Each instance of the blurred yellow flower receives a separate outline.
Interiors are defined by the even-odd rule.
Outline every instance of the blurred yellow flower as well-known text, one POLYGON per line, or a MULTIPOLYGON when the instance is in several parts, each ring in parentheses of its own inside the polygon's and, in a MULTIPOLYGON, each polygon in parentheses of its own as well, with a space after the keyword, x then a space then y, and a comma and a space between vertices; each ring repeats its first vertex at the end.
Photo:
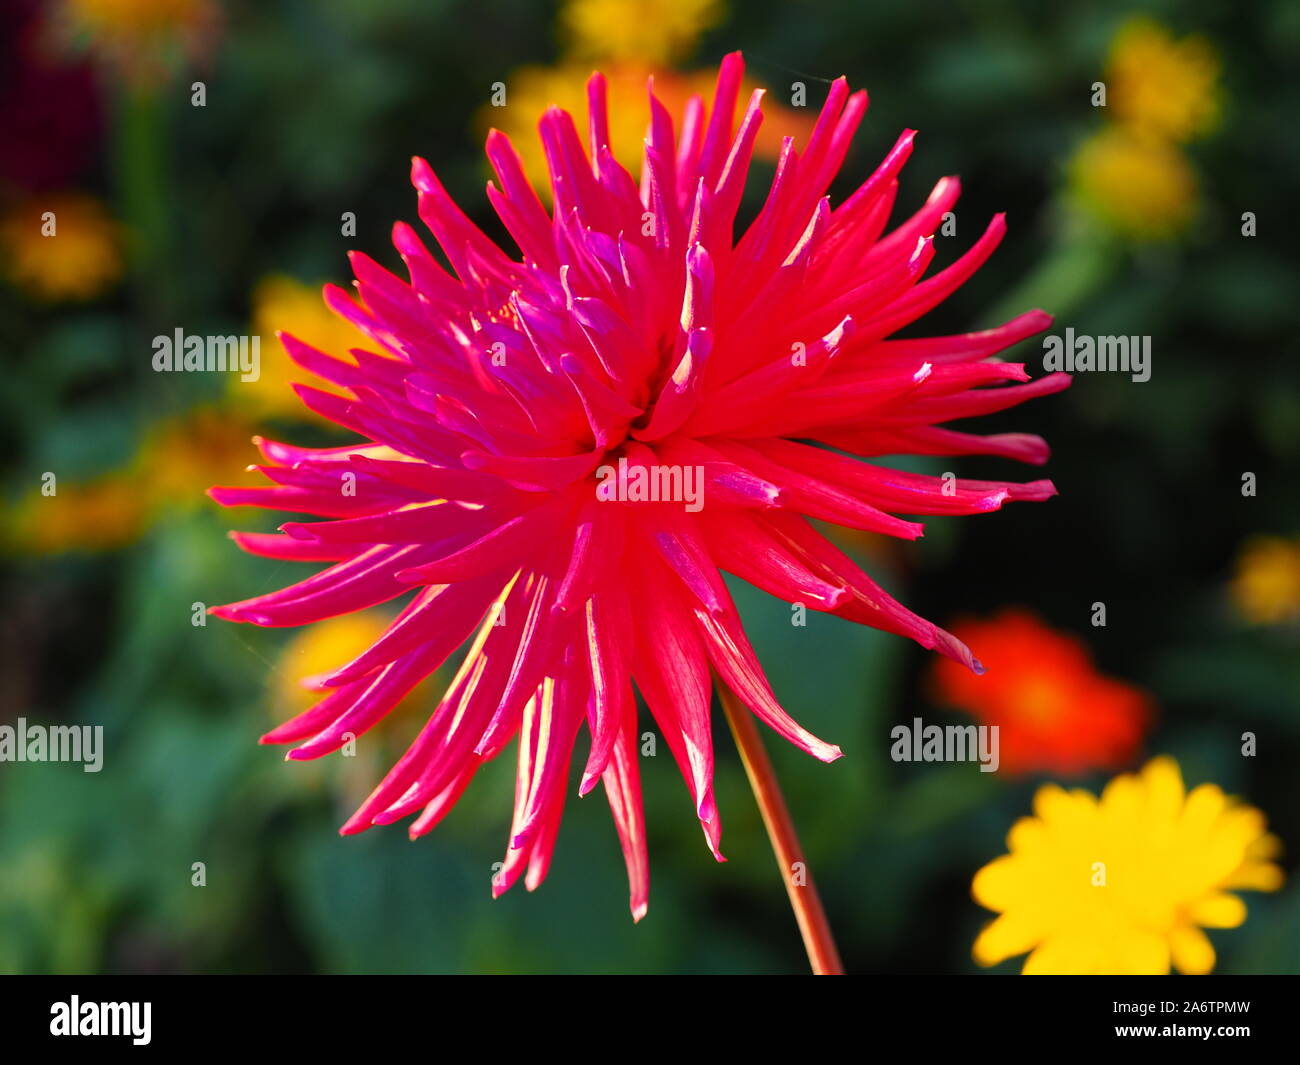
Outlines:
POLYGON ((230 483, 231 472, 259 459, 251 440, 254 435, 253 426, 240 416, 218 407, 201 407, 156 423, 146 433, 129 469, 131 476, 141 483, 151 506, 185 509, 210 505, 205 491, 216 483, 230 483))
MULTIPOLYGON (((727 10, 723 0, 565 0, 558 15, 565 46, 564 57, 554 67, 524 67, 516 71, 508 82, 504 107, 486 105, 478 115, 483 132, 494 127, 509 136, 520 156, 525 170, 544 202, 550 203, 551 192, 537 125, 548 106, 558 106, 577 117, 587 114, 586 82, 596 63, 607 80, 612 155, 634 176, 639 174, 650 117, 646 83, 653 74, 655 93, 671 114, 681 116, 690 97, 698 93, 707 103, 713 96, 717 71, 679 72, 666 68, 691 54, 701 34, 721 22, 727 10)), ((787 135, 802 143, 813 130, 816 108, 806 114, 793 107, 784 107, 768 98, 753 152, 757 158, 776 159, 787 135)), ((742 87, 741 104, 758 85, 748 79, 742 87)))
POLYGON ((6 550, 20 554, 50 555, 76 551, 96 552, 114 550, 134 540, 146 524, 148 503, 138 480, 121 472, 113 472, 90 482, 65 484, 55 481, 54 495, 46 495, 39 489, 34 490, 18 502, 8 514, 4 538, 6 550))
MULTIPOLYGON (((270 681, 269 695, 272 715, 282 723, 307 711, 335 689, 323 687, 319 682, 373 646, 392 622, 392 618, 382 610, 374 609, 338 616, 298 630, 278 655, 270 681)), ((369 791, 378 762, 376 745, 353 752, 364 756, 360 766, 351 758, 344 757, 345 774, 342 782, 346 792, 363 795, 369 791)), ((446 679, 440 670, 418 684, 396 704, 395 710, 413 700, 424 698, 427 691, 439 689, 446 679)), ((402 719, 397 713, 391 713, 375 724, 371 735, 381 739, 394 734, 393 727, 402 719)))
POLYGON ((179 58, 197 59, 210 50, 215 41, 222 13, 217 0, 62 0, 60 13, 62 29, 75 45, 85 45, 121 75, 135 82, 154 82, 179 58))
POLYGON ((273 702, 276 712, 286 718, 301 713, 321 699, 321 692, 304 686, 302 682, 325 675, 346 664, 374 644, 392 620, 381 611, 370 610, 340 616, 302 628, 285 646, 276 663, 276 669, 271 678, 273 702))
POLYGON ((1001 914, 981 932, 972 949, 976 961, 986 967, 1027 952, 1024 974, 1169 974, 1171 964, 1183 974, 1205 974, 1214 967, 1216 952, 1202 929, 1236 927, 1244 921, 1247 909, 1234 890, 1277 891, 1283 874, 1272 860, 1280 851, 1280 841, 1266 831, 1265 815, 1207 783, 1185 792, 1180 770, 1173 758, 1159 756, 1138 773, 1113 777, 1099 798, 1080 788, 1068 792, 1051 783, 1037 790, 1033 817, 1020 818, 1007 837, 1009 853, 984 866, 975 876, 971 890, 977 903, 1001 914))
POLYGON ((34 198, 11 209, 0 220, 0 261, 7 278, 34 299, 49 301, 87 301, 101 294, 121 277, 123 269, 121 229, 109 216, 102 204, 93 197, 74 193, 60 193, 34 198))
POLYGON ((871 559, 878 566, 891 565, 905 568, 909 558, 898 541, 884 534, 834 525, 830 522, 814 521, 816 529, 847 553, 871 559))
MULTIPOLYGON (((312 707, 334 689, 322 688, 318 681, 372 647, 393 620, 383 610, 373 609, 328 619, 298 630, 277 657, 269 682, 268 707, 279 728, 312 707)), ((374 774, 387 764, 385 750, 389 743, 407 743, 401 728, 402 714, 394 712, 375 723, 366 734, 369 742, 343 746, 341 760, 310 759, 298 762, 297 782, 307 790, 329 790, 339 793, 340 802, 349 808, 359 802, 373 787, 374 774)), ((395 711, 443 685, 446 679, 440 671, 420 682, 396 704, 395 711)), ((358 737, 367 730, 358 726, 358 737)))
POLYGON ((1213 130, 1221 112, 1218 88, 1220 62, 1216 51, 1207 39, 1192 35, 1176 41, 1167 29, 1151 19, 1141 16, 1125 21, 1113 39, 1104 76, 1108 108, 1115 119, 1141 135, 1183 142, 1213 130))
POLYGON ((343 360, 350 360, 348 349, 360 347, 373 351, 375 344, 352 325, 330 311, 323 302, 320 285, 308 285, 288 276, 275 275, 263 278, 253 293, 252 332, 260 337, 260 375, 256 381, 244 381, 237 375, 231 375, 228 387, 230 402, 254 417, 281 416, 310 420, 316 417, 301 402, 290 386, 293 381, 323 386, 322 381, 293 363, 276 337, 277 331, 288 332, 304 342, 343 360))
MULTIPOLYGON (((162 510, 186 510, 210 505, 205 491, 215 483, 231 483, 231 473, 257 458, 251 440, 254 431, 246 421, 218 408, 201 408, 157 422, 145 433, 133 458, 125 466, 89 481, 68 483, 56 479, 54 495, 46 496, 37 488, 15 505, 7 523, 6 548, 22 554, 54 554, 75 551, 111 551, 126 545, 144 533, 162 510)), ((212 510, 238 521, 239 511, 212 510)))
POLYGON ((1197 203, 1197 178, 1182 150, 1168 143, 1137 136, 1122 128, 1108 127, 1089 137, 1079 147, 1069 164, 1068 176, 1074 199, 1085 209, 1122 236, 1141 241, 1168 239, 1183 231, 1195 215, 1197 203))
POLYGON ((191 21, 211 5, 205 0, 67 0, 68 9, 87 27, 121 32, 150 33, 171 28, 191 21))
MULTIPOLYGON (((556 68, 526 67, 515 72, 507 88, 507 107, 485 107, 479 115, 484 127, 495 126, 510 137, 522 160, 527 174, 543 198, 549 201, 550 188, 544 179, 547 169, 536 125, 548 106, 555 105, 579 117, 587 114, 586 81, 592 69, 584 63, 570 63, 556 68)), ((643 63, 620 63, 601 68, 608 84, 610 144, 614 157, 635 176, 639 173, 650 118, 646 82, 653 73, 655 93, 671 114, 681 114, 689 97, 698 93, 707 101, 712 98, 717 71, 685 73, 658 71, 643 63)), ((755 157, 773 159, 779 154, 783 137, 790 136, 801 142, 810 134, 816 119, 813 108, 808 114, 764 100, 764 118, 756 137, 755 157)), ((742 88, 741 105, 757 85, 747 82, 742 88)))
POLYGON ((560 12, 559 19, 569 54, 575 58, 597 61, 640 61, 651 64, 667 63, 684 57, 692 51, 699 36, 722 20, 726 10, 721 0, 567 0, 560 12))
POLYGON ((1240 614, 1253 624, 1272 624, 1300 619, 1300 540, 1277 537, 1259 537, 1248 542, 1238 556, 1235 576, 1231 585, 1231 596, 1240 614))

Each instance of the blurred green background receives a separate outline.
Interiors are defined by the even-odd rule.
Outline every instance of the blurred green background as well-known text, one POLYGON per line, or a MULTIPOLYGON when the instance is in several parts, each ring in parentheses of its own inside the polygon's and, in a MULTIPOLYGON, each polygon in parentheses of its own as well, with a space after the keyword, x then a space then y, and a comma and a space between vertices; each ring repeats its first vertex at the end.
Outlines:
MULTIPOLYGON (((0 764, 0 972, 802 972, 806 964, 760 821, 720 716, 715 721, 725 866, 711 860, 667 752, 643 764, 652 876, 650 915, 634 927, 616 837, 603 798, 569 799, 552 873, 540 891, 490 900, 491 865, 502 857, 512 800, 510 759, 491 764, 443 826, 415 844, 398 825, 343 840, 335 830, 424 722, 430 691, 418 692, 351 757, 289 765, 256 738, 296 706, 292 680, 348 656, 349 630, 304 642, 294 632, 190 621, 194 605, 233 601, 288 582, 292 567, 243 556, 224 536, 229 528, 271 528, 274 516, 219 513, 203 489, 240 478, 253 432, 315 445, 343 439, 297 411, 282 384, 244 390, 203 374, 157 375, 149 368, 155 334, 260 332, 267 365, 276 357, 271 329, 345 337, 316 307, 320 281, 345 281, 350 247, 401 267, 387 240, 392 220, 416 221, 408 158, 426 156, 459 202, 493 234, 481 146, 487 123, 526 131, 547 91, 597 62, 610 71, 677 70, 684 85, 735 47, 778 105, 803 80, 811 106, 781 119, 798 128, 841 73, 873 100, 835 195, 857 186, 906 126, 921 130, 894 216, 916 209, 942 174, 964 180, 950 259, 1004 209, 1011 232, 990 264, 922 323, 924 333, 962 332, 1040 305, 1079 333, 1153 336, 1152 379, 1084 373, 1067 392, 985 420, 978 431, 1034 431, 1049 438, 1058 499, 977 518, 931 520, 919 543, 845 542, 909 607, 941 624, 1019 604, 1088 644, 1098 669, 1147 693, 1157 717, 1125 769, 1161 751, 1177 756, 1190 783, 1211 779, 1266 811, 1292 871, 1299 848, 1300 380, 1300 269, 1290 237, 1300 173, 1300 7, 1285 0, 1248 4, 1079 2, 594 4, 581 26, 568 4, 464 0, 150 0, 17 3, 3 15, 0 335, 3 540, 0 720, 103 725, 105 767, 0 764), (1114 112, 1089 100, 1133 16, 1148 16, 1176 41, 1194 34, 1216 58, 1212 116, 1193 132, 1132 144, 1114 112), (53 262, 31 219, 53 203, 77 228, 53 262), (485 115, 494 82, 509 86, 506 108, 485 115), (1240 756, 1242 731, 1258 735, 1258 756, 1240 756), (207 886, 191 887, 191 863, 206 863, 207 886), (1095 601, 1107 604, 1105 628, 1089 623, 1095 601), (57 474, 57 496, 39 494, 44 473, 57 474)), ((995 855, 1045 775, 978 774, 970 765, 899 765, 888 760, 890 726, 913 719, 964 721, 932 694, 930 655, 902 640, 822 617, 793 629, 784 603, 737 588, 752 639, 785 706, 847 756, 829 767, 769 742, 850 972, 975 972, 969 944, 988 916, 968 896, 971 874, 995 855)), ((1300 884, 1252 897, 1245 926, 1212 935, 1223 972, 1300 972, 1300 884)), ((913 461, 915 470, 1019 478, 1009 461, 913 461)), ((1017 353, 1037 376, 1041 352, 1032 341, 1017 353)))

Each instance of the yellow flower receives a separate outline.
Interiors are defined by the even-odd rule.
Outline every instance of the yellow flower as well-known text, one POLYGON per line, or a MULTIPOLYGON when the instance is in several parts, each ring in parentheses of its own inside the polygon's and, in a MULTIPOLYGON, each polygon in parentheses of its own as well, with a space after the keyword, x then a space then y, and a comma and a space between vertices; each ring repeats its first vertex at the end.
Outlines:
POLYGON ((63 193, 32 199, 9 211, 0 221, 0 253, 8 279, 35 298, 48 301, 83 301, 98 296, 122 276, 121 231, 98 200, 81 194, 63 193))
MULTIPOLYGON (((516 71, 508 85, 505 108, 486 106, 480 114, 483 127, 495 126, 510 137, 535 188, 548 201, 550 193, 545 160, 536 126, 547 106, 556 105, 579 117, 587 113, 586 82, 592 68, 586 63, 571 63, 554 68, 528 67, 516 71)), ((653 73, 655 93, 671 113, 680 115, 693 93, 711 101, 716 81, 716 70, 684 74, 655 70, 642 62, 601 65, 608 84, 610 144, 614 157, 633 175, 639 174, 650 117, 646 91, 647 80, 653 73)), ((764 100, 764 118, 755 142, 756 157, 775 159, 785 136, 793 136, 799 144, 812 132, 816 113, 802 114, 797 110, 773 103, 770 98, 764 100)), ((742 88, 741 105, 756 86, 748 82, 742 88)))
POLYGON ((220 409, 208 407, 194 409, 155 424, 146 433, 128 472, 142 487, 152 508, 171 507, 185 509, 208 505, 207 489, 215 484, 230 484, 233 472, 259 459, 252 443, 253 429, 242 417, 220 409))
MULTIPOLYGON (((158 422, 146 431, 130 463, 92 480, 78 483, 55 482, 55 494, 47 496, 37 489, 14 506, 4 538, 9 549, 26 554, 54 554, 75 551, 112 551, 138 539, 161 509, 190 509, 210 504, 205 490, 217 483, 232 483, 232 473, 256 458, 250 425, 240 418, 214 408, 200 408, 158 422)), ((240 511, 218 510, 233 521, 239 520, 240 511)))
MULTIPOLYGON (((280 652, 269 685, 270 712, 279 725, 311 708, 334 689, 322 688, 319 681, 372 646, 380 637, 392 620, 383 610, 375 609, 331 618, 300 629, 280 652)), ((345 745, 341 761, 311 760, 299 763, 298 781, 307 790, 335 790, 346 807, 356 806, 372 788, 376 772, 382 772, 393 752, 385 750, 393 743, 405 745, 400 712, 386 716, 366 733, 366 742, 345 745)), ((397 705, 398 710, 418 699, 431 698, 430 692, 441 689, 447 678, 439 672, 419 683, 397 705)))
POLYGON ((301 713, 323 697, 316 689, 305 687, 302 683, 327 674, 346 664, 374 644, 385 630, 391 619, 379 610, 370 610, 340 616, 302 628, 280 653, 272 680, 272 697, 276 711, 286 717, 301 713))
POLYGON ((725 11, 721 0, 567 0, 558 16, 572 56, 588 60, 639 61, 654 64, 670 62, 691 53, 700 35, 721 21, 725 11))
POLYGON ((1075 200, 1086 210, 1122 236, 1141 241, 1167 239, 1184 230, 1195 215, 1198 183, 1193 169, 1179 148, 1161 141, 1143 138, 1121 128, 1106 128, 1082 142, 1069 165, 1069 180, 1075 200))
POLYGON ((1300 618, 1300 539, 1288 539, 1277 537, 1259 537, 1249 542, 1238 556, 1236 573, 1231 586, 1231 594, 1238 610, 1249 621, 1256 624, 1273 624, 1300 618))
POLYGON ((138 480, 116 471, 90 482, 65 484, 55 481, 55 493, 47 496, 38 489, 33 491, 16 504, 7 516, 4 540, 8 549, 21 554, 50 555, 74 551, 106 551, 118 548, 134 540, 146 522, 147 503, 138 480))
POLYGON ((291 361, 276 336, 277 331, 287 332, 308 344, 341 359, 351 361, 347 350, 360 347, 371 351, 376 345, 352 325, 329 310, 323 302, 320 285, 308 285, 290 277, 275 275, 261 280, 253 294, 253 333, 260 336, 260 375, 256 381, 244 381, 234 374, 229 381, 229 399, 254 416, 284 416, 308 420, 315 417, 301 402, 290 386, 293 381, 325 387, 324 383, 291 361))
POLYGON ((1019 819, 1007 837, 1009 852, 977 872, 971 889, 977 903, 1000 914, 977 938, 973 951, 976 962, 987 967, 1028 951, 1024 974, 1169 974, 1171 962, 1182 974, 1207 974, 1215 963, 1215 951, 1201 927, 1233 928, 1245 921, 1246 907, 1233 890, 1278 890, 1283 872, 1271 860, 1281 851, 1278 839, 1267 832, 1263 813, 1228 796, 1214 784, 1202 784, 1187 794, 1176 761, 1159 756, 1138 773, 1112 778, 1099 799, 1083 789, 1067 791, 1051 783, 1039 789, 1034 800, 1035 816, 1019 819))
POLYGON ((1215 49, 1206 39, 1193 35, 1176 41, 1165 27, 1146 17, 1136 17, 1124 23, 1113 39, 1105 75, 1108 108, 1115 119, 1143 135, 1183 142, 1213 130, 1219 116, 1218 80, 1221 66, 1215 49))

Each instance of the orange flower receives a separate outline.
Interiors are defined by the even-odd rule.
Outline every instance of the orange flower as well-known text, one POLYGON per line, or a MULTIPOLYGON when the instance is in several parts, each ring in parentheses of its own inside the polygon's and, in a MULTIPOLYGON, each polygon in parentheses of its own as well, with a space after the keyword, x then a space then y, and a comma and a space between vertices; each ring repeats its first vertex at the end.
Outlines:
POLYGON ((215 49, 224 16, 218 0, 65 0, 51 11, 56 37, 62 36, 73 51, 87 50, 117 75, 135 85, 154 86, 186 64, 208 60, 215 49))
POLYGON ((117 282, 122 273, 122 231, 97 199, 78 193, 57 193, 36 197, 7 211, 0 219, 0 251, 3 255, 3 271, 9 280, 38 302, 93 300, 117 282))
POLYGON ((1074 636, 1051 629, 1028 610, 1011 608, 986 621, 966 619, 952 628, 953 635, 969 645, 988 670, 983 677, 945 659, 936 663, 931 678, 938 699, 968 712, 986 724, 1000 727, 1001 765, 1012 772, 1042 771, 1074 776, 1095 769, 1122 767, 1134 758, 1153 711, 1149 697, 1139 688, 1097 672, 1085 643, 1074 636))
POLYGON ((147 429, 131 462, 86 481, 55 480, 50 495, 35 486, 0 519, 0 548, 16 554, 42 555, 119 550, 144 535, 164 511, 191 510, 209 504, 203 490, 232 466, 256 457, 251 424, 217 407, 200 407, 157 421, 147 429))
POLYGON ((115 550, 133 541, 145 529, 148 503, 138 481, 120 472, 113 472, 84 483, 56 484, 55 491, 48 496, 36 487, 7 509, 0 525, 0 543, 6 551, 16 554, 51 555, 69 552, 90 552, 115 550))

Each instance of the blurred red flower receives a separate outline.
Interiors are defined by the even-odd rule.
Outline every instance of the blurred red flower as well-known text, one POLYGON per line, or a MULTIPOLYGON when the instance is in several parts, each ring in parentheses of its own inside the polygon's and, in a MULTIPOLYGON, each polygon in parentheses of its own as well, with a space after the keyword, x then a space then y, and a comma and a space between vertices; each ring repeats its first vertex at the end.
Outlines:
POLYGON ((1083 640, 1051 628, 1029 610, 1009 607, 988 620, 964 619, 951 628, 954 635, 976 652, 988 671, 980 676, 946 659, 936 662, 931 675, 934 692, 940 700, 970 713, 985 724, 998 726, 1002 767, 1011 772, 1041 771, 1074 776, 1091 770, 1119 768, 1133 761, 1153 714, 1151 699, 1142 689, 1098 672, 1083 640))

